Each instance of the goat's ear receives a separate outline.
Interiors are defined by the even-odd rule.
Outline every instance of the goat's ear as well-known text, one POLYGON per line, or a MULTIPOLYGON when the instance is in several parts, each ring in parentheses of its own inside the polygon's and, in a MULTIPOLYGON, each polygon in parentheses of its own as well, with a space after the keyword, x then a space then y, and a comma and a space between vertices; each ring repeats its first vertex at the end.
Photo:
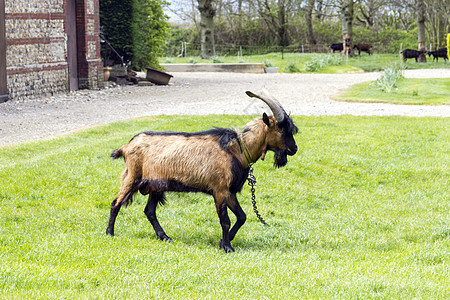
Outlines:
POLYGON ((270 126, 270 120, 266 113, 264 111, 263 116, 262 118, 264 122, 269 128, 270 126))

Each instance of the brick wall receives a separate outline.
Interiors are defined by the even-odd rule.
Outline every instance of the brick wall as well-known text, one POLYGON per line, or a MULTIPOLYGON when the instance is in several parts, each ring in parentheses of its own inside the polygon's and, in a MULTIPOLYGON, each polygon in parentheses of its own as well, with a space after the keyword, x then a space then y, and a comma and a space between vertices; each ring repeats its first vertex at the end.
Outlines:
MULTIPOLYGON (((67 34, 67 11, 66 0, 5 0, 6 61, 7 83, 10 99, 15 100, 25 100, 38 96, 50 95, 56 93, 69 91, 69 70, 67 45, 68 41, 67 34)), ((76 0, 76 24, 71 25, 77 27, 77 60, 78 70, 77 75, 80 88, 98 88, 102 83, 102 66, 100 56, 98 0, 76 0)))
POLYGON ((5 27, 5 0, 0 0, 0 103, 7 101, 9 97, 7 86, 6 65, 6 50, 5 27))
POLYGON ((99 4, 98 0, 77 0, 77 37, 78 59, 78 64, 79 82, 80 88, 97 88, 102 84, 103 72, 103 68, 100 56, 99 31, 99 4))

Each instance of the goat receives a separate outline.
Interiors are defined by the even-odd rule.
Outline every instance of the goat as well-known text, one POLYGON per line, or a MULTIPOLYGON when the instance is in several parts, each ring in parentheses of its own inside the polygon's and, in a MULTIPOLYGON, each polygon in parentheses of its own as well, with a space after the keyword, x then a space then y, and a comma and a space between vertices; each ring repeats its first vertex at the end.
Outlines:
POLYGON ((334 43, 330 45, 329 44, 330 53, 334 53, 336 51, 343 51, 343 43, 334 43))
POLYGON ((361 51, 367 52, 370 56, 371 54, 371 45, 367 44, 357 43, 359 44, 355 44, 353 48, 354 49, 356 48, 358 50, 359 54, 359 56, 361 51))
POLYGON ((442 48, 434 51, 430 51, 428 52, 428 56, 434 55, 433 56, 433 63, 436 59, 437 63, 439 58, 440 57, 444 58, 444 62, 448 59, 447 52, 447 48, 442 48))
POLYGON ((222 237, 218 246, 228 252, 235 251, 230 243, 246 220, 246 216, 235 195, 240 192, 248 176, 250 166, 260 158, 263 160, 267 151, 274 151, 274 166, 281 167, 287 164, 287 155, 292 156, 297 152, 297 146, 293 136, 298 130, 279 102, 264 89, 260 95, 247 91, 248 96, 258 98, 265 102, 273 112, 273 117, 263 113, 262 117, 246 124, 241 133, 231 129, 216 128, 200 132, 189 133, 183 132, 156 132, 150 131, 139 133, 132 138, 129 143, 113 151, 111 155, 113 159, 124 157, 126 168, 122 175, 122 183, 119 195, 112 201, 109 221, 106 233, 113 236, 115 221, 121 207, 131 203, 133 195, 138 191, 142 194, 149 196, 144 212, 153 227, 158 238, 162 240, 171 240, 160 225, 156 216, 156 205, 165 203, 164 192, 202 192, 213 196, 222 231, 222 237), (227 207, 236 215, 236 222, 231 230, 227 207))
POLYGON ((418 57, 423 54, 424 55, 428 52, 425 50, 419 50, 421 51, 410 49, 406 49, 399 53, 403 55, 403 61, 406 62, 408 58, 415 58, 415 61, 418 62, 418 57))

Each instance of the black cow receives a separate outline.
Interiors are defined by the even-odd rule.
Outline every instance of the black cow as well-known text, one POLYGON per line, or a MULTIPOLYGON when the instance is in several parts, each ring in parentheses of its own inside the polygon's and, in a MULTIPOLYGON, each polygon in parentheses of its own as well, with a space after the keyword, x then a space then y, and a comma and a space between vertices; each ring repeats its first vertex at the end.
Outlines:
POLYGON ((401 52, 400 52, 403 56, 403 60, 405 63, 407 59, 410 58, 415 58, 416 62, 418 61, 418 57, 422 54, 424 54, 428 51, 424 50, 419 51, 417 50, 410 49, 406 49, 401 52))
POLYGON ((355 44, 353 48, 354 49, 356 48, 358 51, 360 56, 360 52, 362 51, 367 52, 370 56, 371 54, 371 49, 370 51, 371 45, 367 44, 363 44, 359 43, 357 44, 355 44))
POLYGON ((334 43, 329 46, 330 50, 330 52, 334 53, 336 51, 343 51, 343 43, 334 43))
POLYGON ((442 48, 437 50, 428 52, 429 57, 430 56, 433 55, 433 63, 434 61, 434 60, 438 61, 439 56, 440 57, 444 58, 444 62, 448 59, 447 52, 447 48, 442 48))

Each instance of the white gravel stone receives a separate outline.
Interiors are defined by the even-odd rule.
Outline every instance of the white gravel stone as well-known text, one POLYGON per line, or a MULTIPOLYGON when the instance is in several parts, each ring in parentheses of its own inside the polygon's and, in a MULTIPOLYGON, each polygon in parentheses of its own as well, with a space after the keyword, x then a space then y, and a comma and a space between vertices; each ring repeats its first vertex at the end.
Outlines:
MULTIPOLYGON (((450 105, 430 106, 385 104, 379 103, 350 103, 334 101, 331 97, 354 84, 374 80, 379 77, 381 73, 335 74, 287 74, 283 73, 271 74, 211 73, 191 72, 193 73, 172 73, 173 77, 169 86, 116 86, 101 90, 84 90, 21 102, 7 102, 0 104, 0 146, 30 140, 47 138, 76 131, 80 128, 148 115, 173 115, 177 114, 194 115, 221 114, 254 115, 268 110, 261 102, 248 97, 244 92, 248 90, 257 91, 264 87, 274 95, 292 115, 306 115, 310 116, 331 115, 384 116, 396 115, 401 116, 422 117, 427 116, 450 117, 450 105)), ((429 69, 425 70, 406 70, 404 75, 408 78, 450 78, 450 69, 429 69)))

